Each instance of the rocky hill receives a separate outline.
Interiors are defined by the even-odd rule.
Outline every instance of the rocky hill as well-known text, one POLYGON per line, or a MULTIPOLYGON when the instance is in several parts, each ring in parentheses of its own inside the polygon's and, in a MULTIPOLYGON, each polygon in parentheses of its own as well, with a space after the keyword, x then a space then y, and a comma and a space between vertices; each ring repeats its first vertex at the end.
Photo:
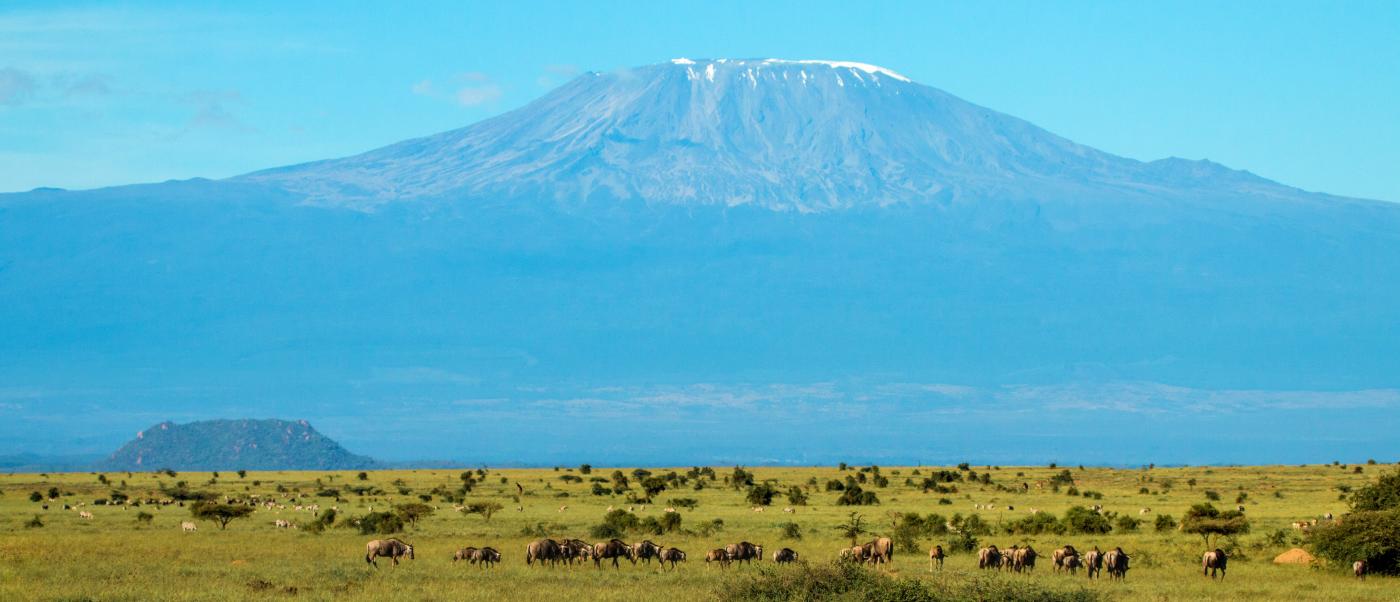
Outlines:
POLYGON ((136 437, 106 459, 102 466, 108 470, 155 470, 165 468, 180 470, 266 470, 281 469, 304 470, 343 470, 375 467, 376 462, 370 458, 353 454, 317 431, 307 421, 263 420, 201 420, 183 425, 165 421, 138 433, 136 437))

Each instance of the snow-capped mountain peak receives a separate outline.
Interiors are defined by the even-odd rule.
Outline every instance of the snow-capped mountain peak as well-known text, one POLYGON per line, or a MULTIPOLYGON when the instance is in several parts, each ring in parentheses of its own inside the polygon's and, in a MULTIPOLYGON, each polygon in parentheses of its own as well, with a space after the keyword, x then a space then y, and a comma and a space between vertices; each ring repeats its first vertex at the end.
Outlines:
POLYGON ((1207 190, 1217 195, 1291 196, 1299 192, 1245 173, 1222 169, 1182 169, 1173 164, 1143 163, 1082 146, 1016 118, 971 103, 880 66, 850 61, 679 58, 663 63, 619 71, 586 73, 522 108, 464 128, 392 145, 356 156, 258 172, 239 179, 274 184, 317 203, 365 206, 414 199, 472 200, 573 203, 588 200, 640 201, 652 204, 744 205, 807 212, 898 204, 921 205, 991 201, 1122 200, 1143 197, 1159 199, 1207 190))

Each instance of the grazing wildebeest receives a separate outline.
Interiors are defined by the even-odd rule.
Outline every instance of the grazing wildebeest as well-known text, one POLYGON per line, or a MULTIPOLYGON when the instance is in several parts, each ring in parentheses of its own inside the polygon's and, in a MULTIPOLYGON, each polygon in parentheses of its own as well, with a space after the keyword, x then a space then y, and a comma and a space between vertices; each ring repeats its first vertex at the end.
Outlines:
POLYGON ((730 562, 739 562, 750 563, 754 560, 762 560, 763 547, 746 541, 743 541, 737 544, 730 544, 726 546, 725 550, 728 554, 730 562))
POLYGON ((1228 560, 1227 556, 1223 550, 1217 549, 1204 553, 1202 558, 1203 576, 1208 575, 1215 580, 1217 569, 1219 572, 1219 578, 1223 580, 1225 576, 1228 560))
POLYGON ((474 563, 480 563, 481 568, 487 568, 501 561, 501 553, 493 548, 488 546, 477 550, 474 556, 474 563))
POLYGON ((645 540, 631 545, 631 560, 634 565, 638 560, 642 560, 649 564, 653 558, 658 556, 662 547, 649 540, 645 540))
POLYGON ((592 545, 577 539, 569 539, 561 541, 557 541, 559 548, 559 560, 571 565, 577 560, 582 561, 592 556, 592 545))
POLYGON ((534 541, 528 544, 526 554, 527 565, 532 565, 537 561, 543 564, 546 560, 552 565, 557 563, 561 555, 559 543, 551 539, 546 538, 534 541))
POLYGON ((677 562, 683 562, 687 559, 684 551, 673 547, 662 549, 658 556, 659 564, 664 567, 669 561, 671 570, 674 570, 677 562))
POLYGON ((391 558, 393 566, 398 566, 400 558, 406 555, 412 560, 414 556, 414 550, 413 546, 395 538, 384 540, 372 540, 366 544, 366 554, 365 559, 367 563, 377 567, 377 557, 387 557, 391 558))
POLYGON ((1114 549, 1109 551, 1104 556, 1104 563, 1110 575, 1110 580, 1124 580, 1129 567, 1129 557, 1119 546, 1114 549))
POLYGON ((456 551, 453 556, 453 562, 462 561, 462 560, 475 562, 478 549, 474 547, 465 547, 456 551))
POLYGON ((798 553, 791 549, 785 547, 773 553, 773 562, 781 564, 794 562, 798 560, 798 553))
POLYGON ((631 558, 631 547, 624 542, 618 539, 612 539, 607 542, 601 542, 594 544, 592 557, 595 563, 595 568, 601 568, 601 562, 605 559, 611 559, 614 568, 619 568, 618 558, 631 558))
POLYGON ((181 522, 182 531, 187 533, 197 531, 197 525, 193 522, 187 521, 181 522))
POLYGON ((992 545, 981 549, 978 554, 978 568, 982 569, 999 568, 1001 560, 1001 556, 1000 552, 996 546, 992 545))
POLYGON ((712 562, 718 563, 722 568, 726 568, 730 562, 730 558, 726 549, 714 549, 707 553, 705 560, 707 565, 712 562))
POLYGON ((940 545, 936 545, 930 550, 929 554, 931 566, 931 571, 935 568, 942 569, 946 554, 940 545))
POLYGON ((1015 557, 1019 554, 1019 547, 1014 544, 1007 550, 1002 551, 1000 559, 1000 563, 998 570, 1004 569, 1009 571, 1013 569, 1015 557))
POLYGON ((1063 570, 1068 570, 1071 574, 1075 573, 1081 562, 1077 550, 1071 545, 1067 545, 1055 550, 1052 554, 1052 558, 1055 572, 1057 573, 1063 570))
POLYGON ((1355 577, 1359 579, 1364 579, 1368 571, 1368 563, 1364 560, 1358 560, 1353 563, 1353 569, 1355 577))
POLYGON ((1017 572, 1033 572, 1038 555, 1032 547, 1028 545, 1015 551, 1013 559, 1013 570, 1017 572))
POLYGON ((1084 562, 1088 578, 1092 579, 1097 576, 1101 576, 1104 560, 1104 555, 1096 545, 1089 551, 1085 553, 1084 562))

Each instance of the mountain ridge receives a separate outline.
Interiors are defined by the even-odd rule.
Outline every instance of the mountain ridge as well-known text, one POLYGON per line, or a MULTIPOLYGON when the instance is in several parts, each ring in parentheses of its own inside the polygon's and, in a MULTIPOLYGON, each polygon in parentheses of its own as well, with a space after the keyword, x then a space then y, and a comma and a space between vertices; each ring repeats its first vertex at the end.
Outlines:
POLYGON ((307 195, 313 203, 360 206, 412 199, 550 199, 566 203, 592 198, 660 204, 753 205, 775 210, 811 212, 893 204, 947 204, 993 200, 1052 202, 1185 196, 1201 191, 1276 200, 1316 199, 1316 195, 1212 162, 1167 158, 1143 163, 1073 142, 1016 117, 982 107, 877 66, 846 62, 679 59, 621 71, 586 73, 522 107, 466 127, 397 143, 352 156, 256 171, 231 180, 270 183, 307 195))

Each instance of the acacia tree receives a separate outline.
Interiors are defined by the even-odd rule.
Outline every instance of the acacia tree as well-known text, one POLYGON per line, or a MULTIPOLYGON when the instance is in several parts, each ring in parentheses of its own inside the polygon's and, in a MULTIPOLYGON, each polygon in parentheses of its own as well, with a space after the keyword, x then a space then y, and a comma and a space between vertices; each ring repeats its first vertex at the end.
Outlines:
POLYGON ((462 511, 465 514, 478 514, 482 515, 485 521, 489 522, 493 514, 503 508, 502 504, 495 502, 477 502, 468 504, 462 511))
POLYGON ((842 536, 850 539, 852 545, 854 546, 861 535, 868 533, 868 531, 865 527, 863 517, 857 512, 851 512, 846 522, 834 527, 842 536))
POLYGON ((195 519, 207 520, 217 523, 222 531, 226 529, 227 525, 234 520, 248 517, 255 509, 249 506, 221 504, 209 502, 201 502, 191 506, 191 514, 195 519))
POLYGON ((1232 510, 1222 511, 1207 503, 1193 505, 1185 514, 1181 522, 1181 532, 1201 535, 1207 547, 1212 547, 1212 537, 1224 536, 1228 537, 1249 532, 1250 528, 1249 522, 1242 512, 1232 510))

